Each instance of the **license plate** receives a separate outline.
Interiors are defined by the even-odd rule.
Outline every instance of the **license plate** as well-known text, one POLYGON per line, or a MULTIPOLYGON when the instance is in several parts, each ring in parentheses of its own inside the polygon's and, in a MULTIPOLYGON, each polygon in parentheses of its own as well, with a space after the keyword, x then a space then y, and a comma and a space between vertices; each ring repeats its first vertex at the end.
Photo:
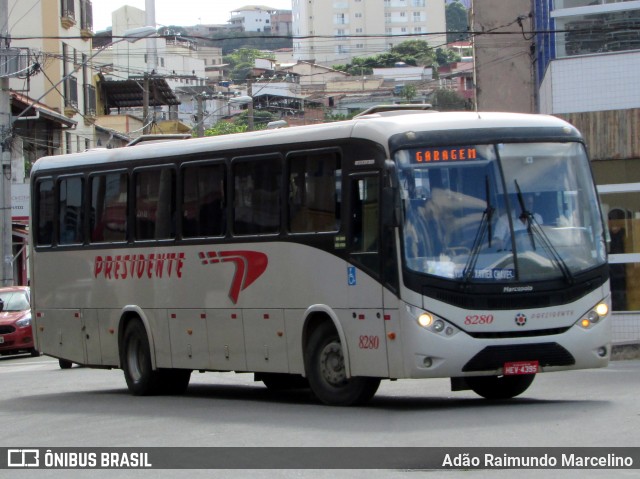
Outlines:
POLYGON ((4 337, 2 336, 0 336, 0 344, 3 344, 4 342, 4 337))
POLYGON ((539 368, 539 361, 521 361, 519 362, 509 362, 504 364, 504 371, 503 373, 505 376, 510 375, 521 375, 534 374, 538 372, 539 368))

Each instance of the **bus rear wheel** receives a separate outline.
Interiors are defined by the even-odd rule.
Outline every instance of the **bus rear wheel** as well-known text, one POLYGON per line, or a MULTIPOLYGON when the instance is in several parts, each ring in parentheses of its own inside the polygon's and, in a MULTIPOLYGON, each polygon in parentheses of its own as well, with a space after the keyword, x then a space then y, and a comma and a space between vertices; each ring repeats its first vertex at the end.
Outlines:
POLYGON ((121 350, 121 364, 127 385, 132 394, 140 396, 157 394, 160 389, 160 372, 152 368, 150 349, 146 331, 141 321, 137 320, 133 320, 127 324, 123 338, 121 350))
POLYGON ((342 346, 338 334, 332 324, 325 322, 315 329, 310 336, 305 355, 305 367, 309 384, 314 395, 322 402, 328 405, 347 406, 365 403, 373 397, 379 387, 380 379, 368 377, 347 377, 342 346))
POLYGON ((487 399, 494 400, 509 399, 519 395, 526 391, 535 378, 535 374, 530 374, 526 375, 502 376, 487 376, 467 377, 466 381, 470 388, 477 394, 487 399))

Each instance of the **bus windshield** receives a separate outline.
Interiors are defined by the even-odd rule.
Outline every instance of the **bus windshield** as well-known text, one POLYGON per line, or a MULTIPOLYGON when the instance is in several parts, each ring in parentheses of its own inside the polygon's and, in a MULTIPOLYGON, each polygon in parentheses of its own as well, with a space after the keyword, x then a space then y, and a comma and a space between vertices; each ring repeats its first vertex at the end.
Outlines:
POLYGON ((575 275, 604 263, 606 259, 603 225, 584 147, 578 142, 558 143, 509 143, 405 149, 396 153, 404 214, 403 229, 405 265, 412 271, 467 283, 534 281, 564 279, 570 283, 575 275))

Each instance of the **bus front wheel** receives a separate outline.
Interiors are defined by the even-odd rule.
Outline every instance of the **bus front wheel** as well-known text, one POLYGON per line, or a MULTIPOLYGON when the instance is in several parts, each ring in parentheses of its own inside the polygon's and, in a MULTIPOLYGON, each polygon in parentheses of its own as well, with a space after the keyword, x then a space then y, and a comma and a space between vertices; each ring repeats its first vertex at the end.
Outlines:
POLYGON ((466 381, 470 388, 477 394, 487 399, 494 400, 509 399, 519 395, 526 391, 535 378, 535 374, 530 374, 526 375, 502 376, 487 376, 467 377, 466 381))
POLYGON ((344 361, 343 349, 337 332, 331 323, 325 322, 315 329, 310 336, 305 355, 305 367, 309 384, 314 395, 322 402, 328 405, 345 406, 365 403, 373 397, 379 387, 380 379, 368 377, 347 377, 344 361))

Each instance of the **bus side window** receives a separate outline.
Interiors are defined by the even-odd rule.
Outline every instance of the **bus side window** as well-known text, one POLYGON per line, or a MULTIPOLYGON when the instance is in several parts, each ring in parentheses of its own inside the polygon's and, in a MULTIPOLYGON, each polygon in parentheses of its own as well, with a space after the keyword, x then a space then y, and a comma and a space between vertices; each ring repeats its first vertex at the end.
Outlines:
POLYGON ((281 163, 279 158, 260 158, 252 161, 239 161, 233 164, 232 168, 234 185, 233 232, 238 235, 269 234, 278 233, 280 229, 281 193, 281 163))
POLYGON ((83 179, 79 177, 61 179, 59 183, 59 244, 65 245, 83 243, 83 206, 82 202, 83 194, 83 179))
POLYGON ((221 164, 187 166, 183 171, 182 228, 183 236, 187 238, 193 237, 224 236, 226 232, 225 166, 221 164))
POLYGON ((55 207, 54 188, 53 180, 47 179, 38 181, 36 189, 36 212, 37 230, 35 234, 38 246, 51 246, 53 242, 54 207, 55 207))
POLYGON ((90 230, 90 242, 122 242, 126 240, 127 220, 128 175, 124 173, 109 173, 97 175, 91 178, 91 188, 90 195, 91 199, 90 230))
POLYGON ((340 176, 340 170, 339 159, 335 153, 311 153, 307 155, 290 156, 288 200, 289 216, 289 231, 296 233, 321 232, 336 232, 339 227, 339 204, 336 178, 340 176))
POLYGON ((169 168, 142 170, 135 173, 135 240, 152 240, 169 239, 175 237, 175 172, 169 168))

